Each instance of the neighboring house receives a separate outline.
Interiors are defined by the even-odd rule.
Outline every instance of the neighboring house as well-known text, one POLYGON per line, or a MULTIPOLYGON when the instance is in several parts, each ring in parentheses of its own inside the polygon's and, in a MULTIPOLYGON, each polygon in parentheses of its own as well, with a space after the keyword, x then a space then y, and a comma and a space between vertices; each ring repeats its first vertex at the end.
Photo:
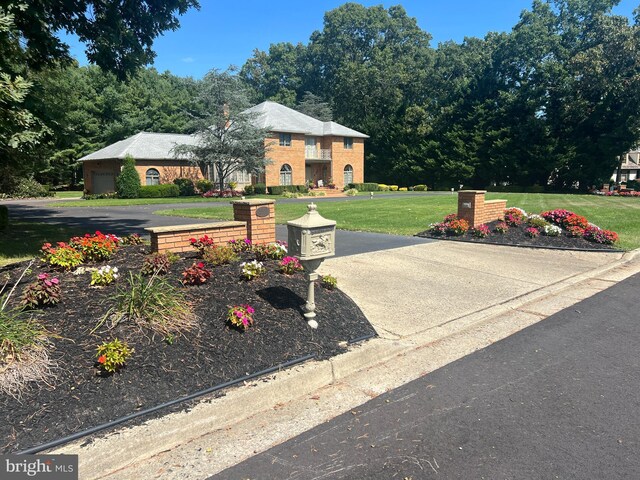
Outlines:
MULTIPOLYGON (((620 183, 625 183, 634 180, 640 180, 640 145, 639 147, 625 154, 620 170, 620 183)), ((618 167, 612 175, 612 181, 617 181, 618 175, 618 167)))
MULTIPOLYGON (((265 168, 265 173, 258 178, 252 177, 244 172, 235 172, 228 181, 236 181, 239 188, 251 183, 265 182, 267 186, 282 185, 300 185, 310 182, 328 184, 331 180, 339 189, 350 183, 362 183, 364 179, 364 139, 369 136, 333 122, 323 122, 274 102, 266 101, 247 110, 258 114, 256 122, 261 128, 269 128, 270 133, 266 141, 270 148, 268 156, 271 161, 265 168)), ((103 193, 115 190, 115 177, 119 174, 124 157, 130 154, 134 159, 143 185, 170 183, 175 179, 183 177, 195 180, 210 177, 184 158, 175 158, 172 149, 178 144, 193 143, 197 140, 191 135, 141 132, 136 135, 115 143, 80 159, 83 163, 85 190, 91 193, 103 193)))

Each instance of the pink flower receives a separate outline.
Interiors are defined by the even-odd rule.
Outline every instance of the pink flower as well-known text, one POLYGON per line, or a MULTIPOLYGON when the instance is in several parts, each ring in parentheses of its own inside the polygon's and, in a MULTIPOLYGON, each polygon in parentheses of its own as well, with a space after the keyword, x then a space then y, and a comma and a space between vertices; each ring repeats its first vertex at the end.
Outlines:
POLYGON ((42 273, 38 275, 38 279, 40 280, 44 280, 45 279, 48 277, 48 274, 44 273, 42 273))
POLYGON ((246 326, 248 325, 248 321, 247 317, 242 317, 242 323, 246 326))
POLYGON ((53 277, 55 278, 51 279, 51 283, 53 284, 57 284, 56 285, 59 283, 59 279, 57 277, 53 277))
POLYGON ((253 307, 247 305, 246 309, 249 314, 253 314, 255 311, 253 307))
POLYGON ((243 318, 243 313, 239 310, 236 311, 236 316, 239 318, 243 318))

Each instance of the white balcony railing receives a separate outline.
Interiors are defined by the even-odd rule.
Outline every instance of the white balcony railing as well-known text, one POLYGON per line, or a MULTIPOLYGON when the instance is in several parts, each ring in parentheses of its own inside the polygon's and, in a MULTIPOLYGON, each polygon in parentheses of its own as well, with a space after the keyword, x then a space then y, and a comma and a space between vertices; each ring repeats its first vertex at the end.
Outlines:
POLYGON ((316 147, 306 146, 305 151, 305 155, 306 159, 327 160, 331 160, 331 149, 320 149, 316 147))

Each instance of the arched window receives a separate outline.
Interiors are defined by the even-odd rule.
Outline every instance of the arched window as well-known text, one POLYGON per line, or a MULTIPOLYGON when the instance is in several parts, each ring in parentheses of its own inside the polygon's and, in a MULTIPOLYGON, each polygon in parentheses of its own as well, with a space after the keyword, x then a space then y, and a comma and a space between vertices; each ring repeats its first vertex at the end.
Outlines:
POLYGON ((290 165, 286 164, 285 164, 281 167, 280 172, 280 185, 292 185, 292 169, 290 165))
POLYGON ((158 185, 160 182, 160 175, 158 170, 153 168, 151 168, 146 171, 146 185, 158 185))
POLYGON ((350 165, 346 165, 344 168, 344 186, 346 187, 348 184, 353 183, 353 167, 350 165))

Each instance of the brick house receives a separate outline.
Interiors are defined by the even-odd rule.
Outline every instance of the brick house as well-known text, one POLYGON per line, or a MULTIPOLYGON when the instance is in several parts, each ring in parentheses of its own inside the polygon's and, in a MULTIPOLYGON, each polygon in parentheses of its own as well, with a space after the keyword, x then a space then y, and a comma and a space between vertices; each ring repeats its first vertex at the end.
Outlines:
POLYGON ((302 185, 308 182, 327 184, 331 181, 341 190, 347 183, 362 183, 364 179, 364 140, 369 136, 334 122, 324 122, 274 102, 266 101, 249 109, 249 111, 259 114, 257 118, 258 126, 269 129, 270 134, 266 141, 270 146, 269 156, 271 163, 266 167, 264 177, 259 179, 268 186, 281 185, 302 185))
MULTIPOLYGON (((240 189, 250 183, 263 182, 268 186, 283 185, 302 185, 309 181, 326 185, 331 181, 340 189, 348 183, 362 183, 364 179, 364 140, 368 136, 337 123, 321 121, 274 102, 266 101, 247 110, 256 114, 256 124, 262 128, 268 128, 270 133, 265 141, 269 146, 269 162, 260 178, 252 177, 245 172, 235 172, 227 181, 235 181, 240 189)), ((90 193, 102 193, 114 191, 116 178, 126 155, 131 155, 136 161, 136 166, 143 185, 170 183, 177 178, 190 178, 194 180, 210 177, 215 181, 215 172, 204 172, 184 158, 175 157, 171 150, 178 144, 194 143, 197 139, 193 135, 141 132, 133 136, 82 157, 85 190, 90 193)))

